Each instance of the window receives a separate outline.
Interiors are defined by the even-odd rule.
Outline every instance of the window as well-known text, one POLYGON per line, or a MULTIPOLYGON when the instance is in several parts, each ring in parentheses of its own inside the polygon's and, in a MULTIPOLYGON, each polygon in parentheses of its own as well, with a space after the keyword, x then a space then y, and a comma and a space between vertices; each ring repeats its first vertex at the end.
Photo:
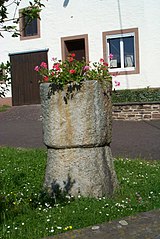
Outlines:
POLYGON ((80 36, 66 37, 61 38, 62 50, 62 60, 65 60, 70 53, 75 53, 75 59, 80 61, 80 60, 84 59, 88 62, 89 61, 88 50, 88 35, 78 35, 80 36))
POLYGON ((40 19, 33 19, 30 23, 28 17, 22 14, 22 9, 20 12, 20 28, 21 34, 20 39, 23 40, 38 38, 40 37, 40 19))
POLYGON ((104 32, 103 35, 104 55, 104 59, 109 62, 110 70, 110 72, 117 72, 117 71, 121 74, 135 74, 139 73, 139 56, 138 35, 138 30, 139 29, 135 28, 133 29, 129 29, 125 30, 117 31, 104 32), (111 60, 110 58, 109 60, 109 54, 113 55, 111 60))

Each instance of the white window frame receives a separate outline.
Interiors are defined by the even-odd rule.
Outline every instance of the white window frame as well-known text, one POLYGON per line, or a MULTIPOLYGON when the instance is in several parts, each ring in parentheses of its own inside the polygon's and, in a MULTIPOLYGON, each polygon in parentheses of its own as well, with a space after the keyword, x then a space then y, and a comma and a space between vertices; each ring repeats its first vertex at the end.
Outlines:
MULTIPOLYGON (((132 28, 128 29, 115 30, 104 32, 102 33, 103 37, 103 53, 104 59, 109 65, 110 66, 109 52, 109 46, 108 39, 117 38, 124 38, 130 36, 134 36, 134 60, 135 66, 125 67, 124 66, 125 61, 124 60, 124 50, 123 41, 121 41, 120 46, 120 50, 121 66, 123 67, 111 68, 109 70, 109 72, 113 73, 117 72, 122 75, 125 74, 138 74, 140 73, 139 58, 139 39, 138 28, 132 28)), ((114 60, 114 55, 113 58, 114 60)))
MULTIPOLYGON (((117 70, 120 71, 131 71, 135 70, 136 66, 136 62, 135 61, 135 66, 133 67, 124 67, 124 61, 125 63, 124 56, 124 43, 122 39, 120 39, 120 56, 121 64, 121 68, 110 68, 110 72, 116 72, 117 70)), ((122 34, 112 35, 106 36, 106 45, 107 43, 108 52, 110 52, 108 40, 111 39, 119 38, 123 38, 127 37, 132 36, 134 37, 134 58, 136 59, 135 43, 135 35, 134 33, 125 33, 127 34, 122 34)), ((111 66, 111 61, 109 58, 109 66, 111 66)))

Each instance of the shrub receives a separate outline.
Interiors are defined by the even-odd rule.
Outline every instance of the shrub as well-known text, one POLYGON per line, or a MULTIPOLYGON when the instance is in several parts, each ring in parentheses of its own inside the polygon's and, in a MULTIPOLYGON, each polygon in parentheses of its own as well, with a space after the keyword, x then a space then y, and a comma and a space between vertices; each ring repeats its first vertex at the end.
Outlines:
POLYGON ((136 102, 160 102, 160 88, 145 88, 143 89, 123 90, 113 91, 112 94, 112 103, 119 103, 136 102))

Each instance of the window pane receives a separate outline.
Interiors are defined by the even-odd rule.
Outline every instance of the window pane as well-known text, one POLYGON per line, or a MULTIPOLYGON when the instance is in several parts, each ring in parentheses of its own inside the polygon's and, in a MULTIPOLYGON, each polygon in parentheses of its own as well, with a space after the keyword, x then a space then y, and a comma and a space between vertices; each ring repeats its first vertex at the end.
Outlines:
POLYGON ((131 37, 125 37, 123 38, 124 48, 124 66, 127 67, 135 67, 135 63, 134 48, 134 36, 129 36, 131 37))
POLYGON ((33 19, 28 25, 27 21, 28 23, 27 19, 28 20, 25 16, 25 20, 24 21, 25 23, 24 28, 25 26, 24 32, 24 36, 30 36, 37 35, 38 31, 37 26, 37 19, 33 19))
POLYGON ((109 47, 109 52, 110 50, 109 54, 113 54, 113 58, 110 62, 110 67, 113 68, 119 68, 121 67, 120 52, 120 38, 111 38, 113 39, 108 39, 109 47))

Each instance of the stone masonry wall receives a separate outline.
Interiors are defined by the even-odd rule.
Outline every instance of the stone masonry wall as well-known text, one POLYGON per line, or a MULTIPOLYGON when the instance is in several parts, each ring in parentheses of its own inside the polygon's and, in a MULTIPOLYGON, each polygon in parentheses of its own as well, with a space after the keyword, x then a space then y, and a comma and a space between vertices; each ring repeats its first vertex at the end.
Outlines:
POLYGON ((133 120, 137 121, 144 120, 156 120, 160 119, 160 103, 155 102, 157 103, 151 102, 153 103, 119 103, 113 104, 113 110, 112 115, 114 120, 133 120))

